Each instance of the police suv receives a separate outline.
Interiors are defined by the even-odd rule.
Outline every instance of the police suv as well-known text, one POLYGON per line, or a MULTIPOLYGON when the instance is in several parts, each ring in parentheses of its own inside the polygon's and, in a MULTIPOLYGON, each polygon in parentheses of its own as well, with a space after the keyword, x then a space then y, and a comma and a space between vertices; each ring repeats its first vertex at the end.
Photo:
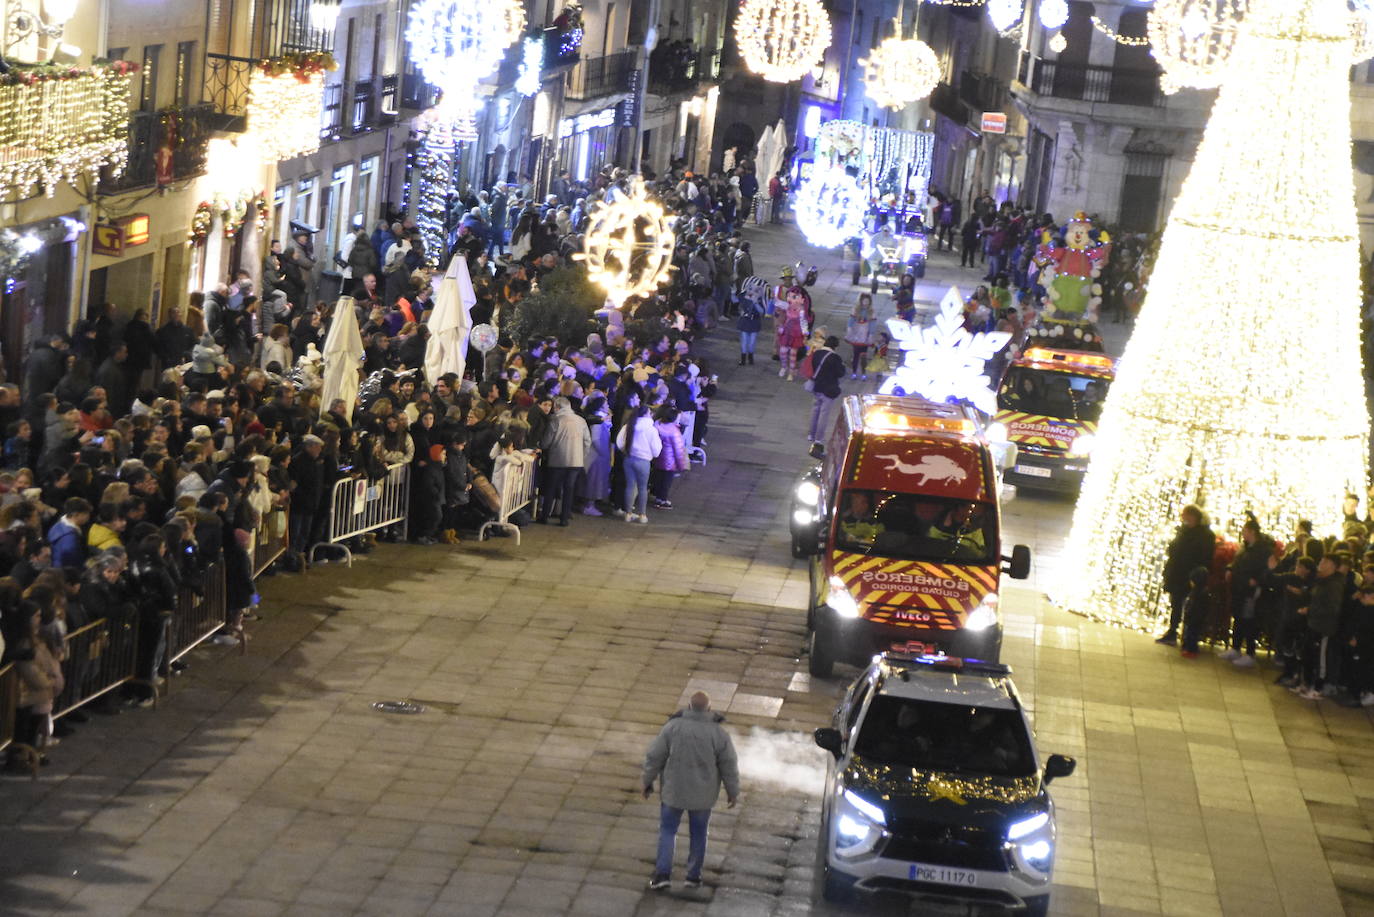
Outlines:
POLYGON ((827 771, 817 865, 825 898, 833 899, 854 891, 899 891, 931 903, 989 906, 1029 915, 1047 915, 1056 837, 1054 808, 1046 785, 1074 772, 1075 760, 1053 754, 1041 768, 1034 744, 1033 733, 1006 666, 956 658, 885 653, 878 656, 848 690, 829 728, 816 729, 815 742, 833 755, 827 771))

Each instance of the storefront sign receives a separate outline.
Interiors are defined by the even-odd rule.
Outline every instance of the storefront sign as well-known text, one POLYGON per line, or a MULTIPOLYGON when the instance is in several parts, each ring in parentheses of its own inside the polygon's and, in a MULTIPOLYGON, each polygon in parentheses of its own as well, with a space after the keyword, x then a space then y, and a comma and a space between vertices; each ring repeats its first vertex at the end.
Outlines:
POLYGON ((559 137, 564 138, 596 128, 613 126, 616 122, 618 106, 580 115, 575 118, 566 118, 561 121, 559 127, 559 137))
POLYGON ((1007 134, 1007 114, 1000 112, 983 112, 981 120, 981 131, 985 134, 1007 134))
POLYGON ((124 248, 124 235, 121 227, 105 224, 98 224, 94 226, 92 237, 92 250, 94 254, 115 257, 121 256, 124 248))
POLYGON ((132 214, 116 220, 115 225, 122 231, 124 245, 130 247, 145 244, 150 240, 150 218, 148 214, 132 214))
POLYGON ((639 82, 642 77, 642 70, 636 69, 630 73, 629 89, 630 95, 616 106, 616 123, 621 127, 634 127, 638 122, 638 103, 639 99, 638 88, 639 82))

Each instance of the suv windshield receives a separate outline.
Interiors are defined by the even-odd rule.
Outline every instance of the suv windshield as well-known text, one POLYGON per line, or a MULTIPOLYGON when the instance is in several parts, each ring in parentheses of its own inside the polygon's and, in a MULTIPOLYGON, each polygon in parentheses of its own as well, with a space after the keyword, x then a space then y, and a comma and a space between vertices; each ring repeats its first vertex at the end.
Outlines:
POLYGON ((853 746, 854 753, 872 762, 937 772, 952 772, 1002 777, 1023 777, 1035 774, 1036 768, 1024 722, 1016 710, 927 701, 880 694, 873 698, 853 746))
POLYGON ((1106 397, 1109 384, 1108 379, 1063 372, 1012 366, 1008 371, 999 393, 999 405, 1005 409, 1060 419, 1096 422, 1099 418, 1103 402, 1106 397))
POLYGON ((996 515, 986 503, 916 494, 857 489, 844 491, 841 502, 835 541, 836 549, 881 556, 938 562, 951 560, 969 563, 994 563, 997 546, 996 515))

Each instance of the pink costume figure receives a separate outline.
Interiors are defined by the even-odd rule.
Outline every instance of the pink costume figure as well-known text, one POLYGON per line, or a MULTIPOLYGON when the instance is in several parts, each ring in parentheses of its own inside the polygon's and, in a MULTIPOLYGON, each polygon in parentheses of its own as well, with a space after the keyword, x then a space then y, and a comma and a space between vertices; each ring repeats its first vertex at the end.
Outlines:
POLYGON ((785 376, 790 382, 794 377, 797 361, 797 350, 805 344, 808 332, 807 317, 809 310, 809 296, 802 287, 793 287, 787 291, 786 309, 776 314, 780 362, 779 377, 785 376))

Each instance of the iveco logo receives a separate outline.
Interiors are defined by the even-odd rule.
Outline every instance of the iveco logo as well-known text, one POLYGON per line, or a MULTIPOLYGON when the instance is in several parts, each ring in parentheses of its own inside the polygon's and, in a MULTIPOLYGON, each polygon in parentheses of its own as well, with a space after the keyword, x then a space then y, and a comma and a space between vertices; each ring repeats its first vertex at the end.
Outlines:
POLYGON ((927 612, 895 611, 893 614, 893 620, 921 623, 928 623, 932 621, 932 615, 927 612))

